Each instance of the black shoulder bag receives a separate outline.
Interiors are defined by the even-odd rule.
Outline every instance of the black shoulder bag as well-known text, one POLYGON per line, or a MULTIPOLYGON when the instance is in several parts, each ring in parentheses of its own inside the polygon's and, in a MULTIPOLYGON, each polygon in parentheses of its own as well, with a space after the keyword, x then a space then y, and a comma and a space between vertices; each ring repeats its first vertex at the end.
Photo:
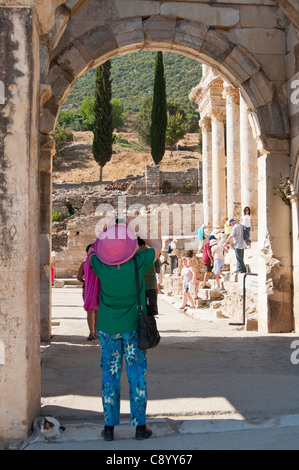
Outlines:
POLYGON ((144 350, 148 349, 153 348, 159 344, 160 340, 160 336, 159 332, 157 328, 156 320, 154 316, 143 312, 143 308, 141 303, 140 290, 139 278, 137 262, 136 258, 134 257, 136 283, 137 291, 138 307, 137 305, 139 316, 138 346, 140 350, 144 350))

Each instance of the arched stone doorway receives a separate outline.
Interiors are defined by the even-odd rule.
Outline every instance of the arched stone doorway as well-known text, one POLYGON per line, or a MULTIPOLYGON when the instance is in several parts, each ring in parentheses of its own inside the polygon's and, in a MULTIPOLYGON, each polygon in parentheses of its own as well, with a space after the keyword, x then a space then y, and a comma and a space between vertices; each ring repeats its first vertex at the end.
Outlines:
POLYGON ((234 86, 240 89, 250 111, 260 154, 258 160, 259 182, 259 201, 258 234, 260 249, 259 326, 266 332, 289 331, 293 325, 291 280, 292 270, 290 227, 290 210, 273 194, 281 173, 288 177, 290 168, 290 135, 288 105, 285 90, 287 82, 295 73, 294 60, 288 71, 284 63, 287 55, 290 63, 299 40, 295 39, 297 11, 289 2, 249 1, 247 5, 234 1, 218 4, 195 2, 96 0, 67 0, 37 1, 31 0, 26 3, 16 1, 13 7, 2 2, 0 11, 1 33, 1 55, 4 59, 0 67, 0 79, 4 83, 6 100, 0 109, 3 119, 0 130, 1 134, 2 173, 0 182, 3 195, 1 206, 3 250, 3 273, 1 287, 1 340, 5 345, 6 363, 1 365, 3 377, 1 392, 2 398, 0 436, 7 439, 25 436, 34 417, 38 414, 40 403, 39 341, 40 306, 46 310, 44 318, 49 319, 49 264, 51 225, 51 162, 54 141, 51 137, 61 104, 70 90, 74 81, 88 70, 115 55, 140 50, 167 50, 187 55, 215 68, 234 86), (16 374, 19 379, 18 390, 14 386, 16 374), (286 36, 292 39, 286 47, 286 36), (277 5, 283 3, 283 12, 277 5), (294 18, 292 24, 286 15, 294 18))

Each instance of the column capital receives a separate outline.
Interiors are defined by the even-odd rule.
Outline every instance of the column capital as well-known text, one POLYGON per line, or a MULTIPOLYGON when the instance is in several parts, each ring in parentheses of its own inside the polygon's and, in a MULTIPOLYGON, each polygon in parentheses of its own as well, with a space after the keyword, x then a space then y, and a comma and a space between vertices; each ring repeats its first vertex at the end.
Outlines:
POLYGON ((240 98, 239 89, 236 88, 230 85, 225 85, 223 89, 223 97, 226 101, 226 104, 232 104, 239 105, 240 103, 240 98))
POLYGON ((199 124, 199 125, 202 129, 203 132, 207 133, 211 132, 211 118, 207 116, 203 117, 205 118, 200 119, 199 124))
POLYGON ((226 112, 225 114, 225 109, 221 108, 213 108, 211 114, 211 118, 212 122, 223 122, 225 118, 226 112))

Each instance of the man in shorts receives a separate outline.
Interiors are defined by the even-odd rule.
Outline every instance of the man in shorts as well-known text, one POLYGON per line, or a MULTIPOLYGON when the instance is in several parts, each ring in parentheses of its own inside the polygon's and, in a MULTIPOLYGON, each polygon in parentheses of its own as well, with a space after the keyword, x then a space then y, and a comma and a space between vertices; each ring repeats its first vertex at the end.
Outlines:
POLYGON ((204 277, 202 288, 207 289, 211 288, 207 285, 207 281, 209 277, 212 273, 213 265, 213 258, 211 250, 210 241, 212 240, 216 240, 216 238, 214 235, 210 235, 208 241, 204 244, 203 249, 203 255, 202 260, 206 270, 204 277))
POLYGON ((221 286, 220 280, 221 272, 223 268, 224 264, 224 253, 228 253, 228 249, 224 246, 224 242, 220 236, 217 240, 211 240, 210 243, 213 258, 214 262, 213 267, 213 273, 215 277, 217 285, 218 286, 214 289, 219 291, 224 290, 221 286))

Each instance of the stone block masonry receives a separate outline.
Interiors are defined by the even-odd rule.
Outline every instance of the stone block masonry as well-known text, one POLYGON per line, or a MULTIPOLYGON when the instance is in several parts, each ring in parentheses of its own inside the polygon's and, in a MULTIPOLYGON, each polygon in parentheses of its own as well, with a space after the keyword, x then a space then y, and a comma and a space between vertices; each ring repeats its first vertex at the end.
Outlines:
POLYGON ((198 160, 198 168, 190 168, 185 171, 160 171, 159 166, 149 165, 146 167, 145 178, 146 184, 145 186, 147 195, 148 193, 158 194, 161 192, 171 192, 180 191, 184 192, 188 191, 191 193, 197 192, 202 190, 202 162, 198 160))
MULTIPOLYGON (((76 200, 73 194, 72 204, 78 204, 80 210, 73 217, 61 223, 53 223, 52 245, 56 252, 56 278, 68 278, 75 277, 78 269, 85 256, 85 252, 87 245, 93 242, 106 223, 110 223, 117 214, 123 215, 126 210, 135 217, 138 222, 155 238, 161 238, 166 236, 170 238, 179 237, 196 238, 196 231, 203 222, 202 196, 198 194, 163 194, 159 195, 147 195, 139 196, 113 195, 102 197, 91 196, 82 204, 81 196, 76 200)), ((61 199, 54 204, 64 204, 61 199)))

